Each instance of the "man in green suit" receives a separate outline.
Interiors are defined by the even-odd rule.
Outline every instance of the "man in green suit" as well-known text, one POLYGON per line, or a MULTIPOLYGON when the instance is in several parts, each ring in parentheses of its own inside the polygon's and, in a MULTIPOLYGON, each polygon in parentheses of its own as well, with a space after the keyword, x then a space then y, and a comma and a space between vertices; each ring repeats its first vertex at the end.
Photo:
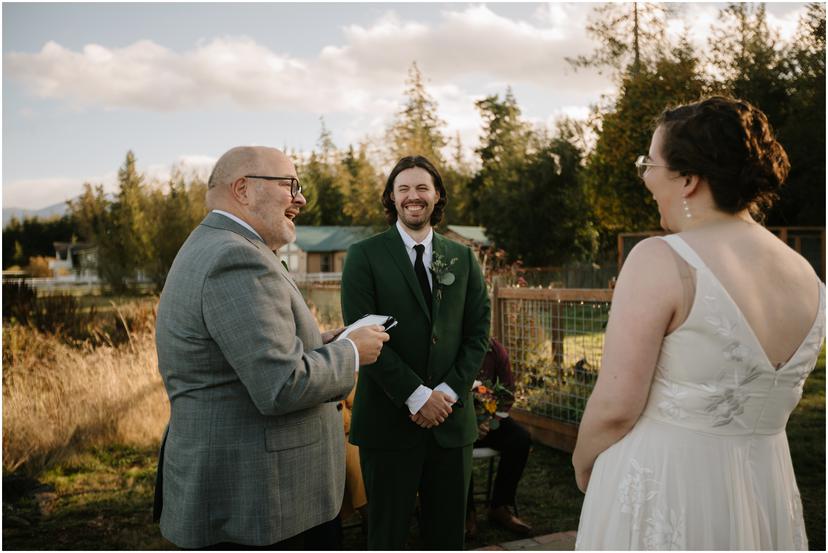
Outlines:
POLYGON ((463 549, 465 502, 471 472, 472 445, 477 437, 477 425, 470 389, 489 345, 490 305, 479 264, 471 250, 432 231, 441 219, 447 196, 437 169, 422 155, 402 158, 390 174, 381 199, 391 228, 382 233, 353 245, 348 252, 342 278, 342 307, 347 324, 368 313, 390 315, 399 320, 376 363, 363 367, 355 398, 350 439, 359 449, 368 500, 368 547, 372 549, 403 549, 418 492, 420 501, 420 526, 425 548, 463 549))

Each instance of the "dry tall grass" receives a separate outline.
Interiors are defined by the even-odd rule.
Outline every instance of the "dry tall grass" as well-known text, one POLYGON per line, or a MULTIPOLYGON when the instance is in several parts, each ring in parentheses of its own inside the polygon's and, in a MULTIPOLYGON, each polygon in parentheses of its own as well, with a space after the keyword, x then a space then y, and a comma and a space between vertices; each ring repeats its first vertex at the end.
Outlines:
POLYGON ((146 304, 125 309, 124 320, 135 320, 138 311, 141 323, 129 333, 129 341, 119 346, 71 347, 53 335, 44 334, 25 326, 12 325, 3 327, 3 472, 20 470, 32 475, 67 458, 83 447, 115 443, 147 445, 159 442, 169 415, 169 404, 158 370, 153 336, 154 306, 146 304))
MULTIPOLYGON (((156 299, 113 307, 115 316, 122 323, 113 331, 125 335, 116 340, 109 325, 98 324, 107 331, 95 329, 102 336, 82 344, 62 336, 40 332, 29 326, 13 324, 3 326, 3 472, 22 471, 31 475, 70 458, 74 453, 91 446, 116 443, 141 446, 159 443, 169 416, 169 402, 158 370, 154 336, 156 299)), ((329 330, 334 325, 324 323, 321 330, 329 330)), ((316 307, 311 305, 311 312, 318 318, 316 307)))

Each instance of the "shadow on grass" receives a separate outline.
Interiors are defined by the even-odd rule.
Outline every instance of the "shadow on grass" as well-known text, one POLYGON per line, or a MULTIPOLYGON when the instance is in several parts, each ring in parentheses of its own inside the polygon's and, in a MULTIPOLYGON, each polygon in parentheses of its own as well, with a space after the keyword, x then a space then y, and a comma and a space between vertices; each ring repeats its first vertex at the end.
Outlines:
MULTIPOLYGON (((170 549, 175 547, 160 535, 158 527, 151 519, 157 448, 134 448, 123 446, 111 446, 93 449, 39 475, 37 480, 17 481, 24 489, 16 494, 4 494, 3 515, 3 547, 10 550, 69 549, 170 549)), ((788 423, 788 436, 799 488, 801 492, 811 550, 825 550, 825 360, 823 351, 816 369, 806 383, 803 399, 788 423)), ((534 527, 534 535, 540 535, 576 529, 583 497, 576 488, 569 454, 535 444, 518 491, 518 505, 520 516, 534 527)), ((507 531, 491 526, 486 520, 484 507, 478 506, 478 537, 466 545, 469 549, 521 539, 507 531)), ((348 550, 365 550, 365 539, 357 525, 344 532, 344 548, 348 550)), ((475 462, 475 481, 482 486, 486 480, 487 463, 475 462)), ((421 547, 416 525, 412 522, 410 549, 421 547)), ((4 493, 6 485, 10 478, 4 475, 4 493)))
POLYGON ((122 446, 111 446, 91 450, 62 465, 44 472, 34 487, 27 490, 14 502, 7 502, 4 493, 3 516, 3 546, 8 550, 73 549, 97 550, 142 549, 172 549, 176 548, 161 536, 157 524, 152 523, 151 507, 153 499, 157 448, 134 448, 122 446))

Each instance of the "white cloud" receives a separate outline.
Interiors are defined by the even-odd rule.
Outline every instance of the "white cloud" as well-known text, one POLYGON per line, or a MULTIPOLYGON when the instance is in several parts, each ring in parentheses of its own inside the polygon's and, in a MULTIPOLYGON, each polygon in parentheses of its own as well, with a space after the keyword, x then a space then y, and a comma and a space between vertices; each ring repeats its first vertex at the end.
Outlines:
MULTIPOLYGON (((719 15, 720 7, 714 4, 704 3, 676 4, 674 14, 667 20, 668 36, 673 40, 677 39, 686 30, 693 46, 700 50, 707 50, 711 38, 713 34, 713 28, 720 25, 719 15)), ((770 11, 766 11, 766 17, 769 28, 777 32, 781 42, 789 42, 795 37, 800 17, 806 12, 807 6, 802 6, 795 9, 791 9, 780 15, 770 11)))
POLYGON ((555 5, 539 9, 531 22, 504 18, 483 5, 444 11, 436 25, 401 20, 390 11, 368 26, 350 25, 343 28, 344 44, 323 48, 317 57, 304 59, 271 50, 247 37, 219 37, 198 43, 189 51, 177 52, 146 39, 118 49, 90 43, 77 52, 50 41, 37 53, 9 52, 5 57, 7 76, 22 81, 39 97, 62 99, 75 106, 140 109, 158 111, 184 110, 228 104, 250 110, 302 110, 315 113, 342 112, 373 113, 394 111, 408 67, 415 59, 435 86, 454 85, 470 78, 484 78, 498 82, 525 83, 570 90, 592 90, 607 83, 601 78, 583 71, 576 79, 561 79, 561 74, 571 73, 563 57, 574 49, 590 47, 580 25, 571 25, 573 18, 587 13, 588 6, 555 5))
POLYGON ((442 11, 440 21, 431 27, 411 22, 402 22, 391 13, 369 28, 354 25, 344 28, 346 44, 341 47, 325 49, 321 58, 334 69, 344 70, 358 68, 361 73, 373 76, 374 84, 383 85, 382 79, 391 76, 394 84, 415 59, 425 74, 436 83, 455 83, 469 77, 484 76, 488 79, 515 84, 525 83, 560 89, 575 88, 588 91, 605 80, 590 72, 579 73, 578 79, 561 79, 562 75, 573 74, 564 57, 576 50, 588 50, 591 46, 580 25, 574 24, 589 10, 589 6, 567 5, 537 10, 533 22, 514 20, 497 14, 486 6, 473 6, 458 10, 442 11))
POLYGON ((788 42, 795 38, 799 23, 800 18, 807 12, 807 7, 803 7, 799 9, 787 12, 781 17, 772 12, 767 12, 767 20, 770 27, 777 30, 782 41, 788 42))
MULTIPOLYGON (((80 179, 62 177, 31 179, 17 181, 3 184, 3 206, 9 208, 40 209, 76 196, 82 193, 85 179, 80 179)), ((94 181, 103 183, 105 179, 113 181, 117 178, 114 173, 94 181)))
MULTIPOLYGON (((101 185, 106 193, 116 193, 118 188, 117 170, 101 175, 85 178, 59 177, 21 180, 3 184, 3 205, 7 207, 29 209, 40 209, 79 196, 83 191, 84 183, 89 183, 94 186, 101 185)), ((175 169, 188 178, 195 176, 205 180, 217 159, 208 156, 196 155, 183 155, 176 158, 171 164, 152 164, 144 168, 138 167, 139 172, 143 173, 146 183, 151 186, 164 186, 175 169)))
POLYGON ((697 50, 706 49, 714 27, 718 21, 719 7, 712 4, 683 4, 675 6, 672 16, 667 18, 667 34, 671 41, 675 41, 682 35, 686 33, 688 39, 697 50))
MULTIPOLYGON (((428 91, 435 97, 452 139, 458 131, 467 151, 476 146, 481 124, 474 102, 484 94, 501 94, 508 85, 516 86, 519 105, 535 105, 533 113, 524 112, 529 120, 551 126, 563 114, 582 119, 588 112, 588 105, 615 89, 610 79, 588 70, 573 71, 565 58, 590 53, 596 45, 584 30, 594 4, 540 4, 526 20, 503 16, 485 5, 448 6, 434 23, 402 19, 390 10, 369 25, 347 25, 342 28, 342 41, 322 48, 316 56, 300 57, 287 52, 277 52, 246 36, 220 36, 202 40, 185 51, 176 51, 148 39, 118 48, 89 43, 77 51, 49 41, 37 53, 7 52, 4 56, 4 77, 24 83, 32 94, 82 108, 129 109, 166 112, 230 106, 249 111, 302 111, 317 114, 348 114, 340 135, 352 144, 368 137, 380 138, 390 118, 398 111, 408 67, 416 59, 426 78, 428 91)), ((37 207, 80 194, 84 180, 102 183, 111 190, 115 189, 116 174, 83 179, 55 178, 4 183, 3 203, 19 207, 37 207)), ((668 24, 671 36, 678 36, 686 26, 692 42, 700 49, 707 49, 712 26, 717 23, 717 4, 682 4, 668 24)), ((768 23, 785 40, 792 38, 804 6, 793 10, 768 11, 768 23)), ((185 156, 175 162, 206 174, 212 166, 212 158, 185 156)), ((163 182, 168 178, 172 165, 147 166, 147 176, 163 182)), ((22 114, 32 117, 40 115, 28 106, 22 114)))
MULTIPOLYGON (((146 183, 150 186, 154 186, 165 187, 174 172, 176 172, 184 176, 186 180, 193 178, 198 178, 205 182, 208 179, 211 171, 217 159, 209 156, 197 155, 181 155, 171 164, 152 164, 143 169, 138 169, 143 173, 146 183)), ((113 188, 117 188, 117 182, 113 182, 113 188)))
MULTIPOLYGON (((39 97, 61 99, 75 106, 171 111, 230 105, 253 111, 299 110, 314 113, 348 112, 388 116, 396 110, 407 68, 416 59, 432 87, 455 86, 470 99, 470 88, 502 90, 502 84, 529 85, 548 95, 550 106, 570 103, 575 96, 586 104, 596 100, 609 81, 592 70, 573 71, 565 58, 589 53, 596 46, 585 30, 592 4, 541 4, 527 21, 502 16, 483 4, 445 9, 435 24, 401 19, 391 10, 368 26, 344 25, 342 44, 324 47, 316 57, 302 58, 272 50, 250 38, 225 36, 202 41, 189 50, 179 53, 147 39, 118 49, 90 43, 77 52, 50 41, 37 53, 10 52, 5 55, 5 76, 22 81, 39 97)), ((675 37, 686 27, 695 46, 705 48, 719 9, 711 4, 681 4, 668 24, 670 34, 675 37)), ((768 22, 787 40, 794 34, 802 8, 779 15, 768 12, 768 22)))
POLYGON ((110 108, 134 108, 159 111, 179 110, 207 106, 229 101, 247 109, 264 110, 286 107, 314 110, 325 98, 317 94, 304 63, 300 60, 275 53, 247 38, 220 37, 197 45, 195 49, 179 54, 146 39, 123 48, 111 49, 92 43, 76 53, 50 40, 37 54, 9 53, 5 57, 7 75, 25 82, 39 97, 64 99, 77 106, 92 105, 110 108))

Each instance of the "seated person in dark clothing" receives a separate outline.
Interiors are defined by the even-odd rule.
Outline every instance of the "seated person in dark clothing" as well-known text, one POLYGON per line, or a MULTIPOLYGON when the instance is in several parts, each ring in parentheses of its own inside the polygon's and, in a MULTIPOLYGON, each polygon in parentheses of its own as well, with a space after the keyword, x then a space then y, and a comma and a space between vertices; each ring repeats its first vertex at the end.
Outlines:
MULTIPOLYGON (((499 451, 500 457, 491 500, 488 511, 489 521, 522 535, 531 535, 532 528, 513 513, 517 486, 526 465, 531 444, 530 435, 525 429, 508 416, 512 401, 498 406, 497 414, 499 423, 496 429, 491 429, 488 420, 480 423, 478 440, 474 443, 474 447, 486 447, 499 451)), ((477 379, 495 384, 497 382, 514 393, 515 386, 507 351, 499 342, 491 337, 489 350, 485 356, 477 379)), ((474 538, 477 530, 473 493, 473 480, 469 487, 466 530, 468 538, 474 538)))

